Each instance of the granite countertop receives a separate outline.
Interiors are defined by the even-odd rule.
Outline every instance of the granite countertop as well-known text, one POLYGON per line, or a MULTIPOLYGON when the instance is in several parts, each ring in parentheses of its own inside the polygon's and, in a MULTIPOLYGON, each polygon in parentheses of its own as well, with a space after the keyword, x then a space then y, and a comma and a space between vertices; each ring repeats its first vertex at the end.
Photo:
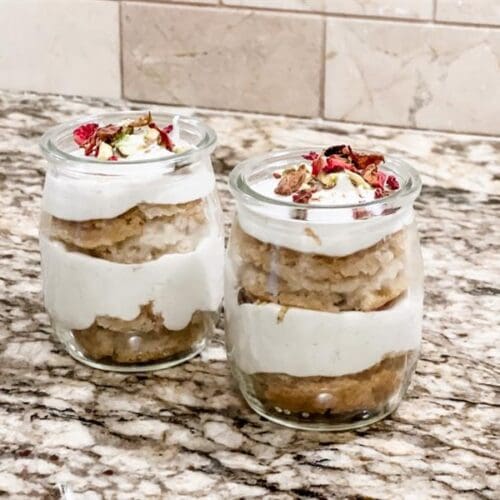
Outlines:
POLYGON ((408 131, 401 129, 202 111, 196 112, 219 132, 219 141, 214 160, 227 224, 233 207, 226 185, 226 174, 238 161, 250 155, 278 148, 343 142, 405 156, 422 174, 425 186, 416 205, 426 267, 426 301, 422 352, 410 390, 396 413, 368 429, 341 433, 308 433, 279 427, 258 417, 244 403, 233 387, 226 364, 221 320, 217 334, 203 355, 179 367, 149 375, 127 375, 95 371, 74 361, 51 339, 49 321, 42 304, 37 229, 44 165, 37 144, 40 134, 54 124, 85 113, 132 107, 128 103, 0 91, 0 498, 59 498, 64 490, 67 498, 267 498, 500 498, 498 419, 499 355, 499 272, 498 233, 500 141, 493 138, 408 131))

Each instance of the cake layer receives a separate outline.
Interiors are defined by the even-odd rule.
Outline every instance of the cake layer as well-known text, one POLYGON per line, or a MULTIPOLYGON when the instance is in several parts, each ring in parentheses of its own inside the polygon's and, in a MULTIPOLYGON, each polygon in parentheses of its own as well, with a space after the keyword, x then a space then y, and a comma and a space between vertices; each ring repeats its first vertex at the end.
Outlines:
POLYGON ((258 373, 247 377, 256 396, 262 404, 273 410, 286 413, 299 413, 306 418, 311 415, 324 414, 333 415, 372 411, 384 406, 404 388, 405 383, 412 371, 418 355, 412 351, 386 357, 378 363, 361 372, 335 377, 314 376, 306 377, 297 377, 284 374, 258 373))
POLYGON ((53 239, 63 241, 71 248, 91 255, 115 262, 128 263, 139 263, 154 259, 166 253, 182 253, 194 250, 199 241, 208 231, 207 220, 204 203, 200 200, 176 205, 151 205, 141 204, 116 218, 85 221, 68 221, 49 216, 42 218, 44 230, 53 239))
POLYGON ((407 286, 406 269, 406 239, 404 231, 393 234, 369 248, 345 257, 331 257, 302 253, 262 242, 248 235, 235 226, 233 230, 232 249, 238 256, 239 262, 238 277, 240 285, 249 297, 278 304, 332 312, 355 310, 369 311, 381 308, 404 292, 407 286))
POLYGON ((96 360, 106 359, 121 363, 142 363, 155 360, 165 359, 191 350, 204 338, 211 326, 211 313, 196 312, 187 326, 181 330, 169 330, 164 326, 162 315, 154 313, 150 303, 141 307, 140 315, 130 321, 126 321, 105 316, 98 317, 89 328, 81 330, 72 330, 75 340, 86 355, 96 360))
POLYGON ((139 264, 126 264, 111 262, 66 249, 61 242, 48 240, 44 235, 40 239, 45 305, 53 320, 68 329, 85 329, 90 327, 98 316, 107 316, 124 320, 131 320, 138 316, 142 305, 152 303, 153 313, 162 315, 165 327, 171 330, 180 330, 186 327, 195 311, 216 311, 222 299, 223 289, 223 238, 216 230, 202 239, 194 251, 188 253, 164 255, 155 260, 139 264))

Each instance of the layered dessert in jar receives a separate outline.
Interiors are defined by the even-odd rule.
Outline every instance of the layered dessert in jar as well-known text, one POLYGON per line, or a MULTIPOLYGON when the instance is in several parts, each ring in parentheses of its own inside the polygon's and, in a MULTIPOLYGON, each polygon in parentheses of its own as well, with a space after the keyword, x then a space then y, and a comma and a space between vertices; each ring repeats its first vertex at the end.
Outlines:
POLYGON ((229 244, 225 283, 226 342, 231 367, 242 393, 252 408, 269 419, 294 427, 309 429, 348 429, 374 422, 393 411, 405 393, 418 356, 421 334, 423 291, 421 258, 412 205, 421 188, 417 173, 402 161, 373 153, 357 152, 347 145, 338 145, 319 151, 295 150, 266 155, 243 162, 230 175, 230 188, 236 199, 237 209, 229 244))
POLYGON ((175 117, 161 113, 115 113, 79 120, 50 129, 42 139, 41 146, 48 163, 43 195, 40 237, 44 300, 56 334, 73 357, 94 367, 124 371, 140 371, 172 366, 192 357, 202 349, 212 329, 222 298, 224 240, 220 210, 210 156, 216 141, 215 133, 197 120, 175 117))

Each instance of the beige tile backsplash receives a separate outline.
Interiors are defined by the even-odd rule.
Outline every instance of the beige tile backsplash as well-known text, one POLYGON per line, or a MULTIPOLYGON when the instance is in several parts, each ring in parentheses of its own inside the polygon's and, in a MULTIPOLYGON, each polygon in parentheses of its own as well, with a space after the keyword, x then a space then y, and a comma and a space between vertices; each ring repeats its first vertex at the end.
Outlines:
POLYGON ((0 87, 47 92, 129 98, 133 100, 382 124, 418 128, 500 135, 500 0, 0 0, 0 19, 5 20, 0 31, 0 87))
POLYGON ((325 104, 325 116, 330 119, 435 129, 480 133, 490 133, 498 127, 500 107, 500 72, 498 66, 500 59, 500 31, 465 27, 425 25, 405 25, 391 21, 379 22, 362 22, 358 20, 329 19, 327 23, 325 104))
POLYGON ((94 0, 0 0, 0 88, 83 95, 94 95, 106 97, 117 97, 121 96, 119 25, 119 5, 116 1, 94 0))
POLYGON ((126 98, 226 109, 233 109, 304 116, 319 116, 321 80, 310 76, 321 74, 322 61, 321 54, 324 26, 320 17, 297 15, 279 15, 274 13, 237 10, 204 9, 193 7, 165 6, 124 2, 122 9, 124 91, 126 98))
POLYGON ((436 13, 436 19, 440 21, 483 24, 495 25, 500 26, 500 0, 439 0, 437 4, 436 13))

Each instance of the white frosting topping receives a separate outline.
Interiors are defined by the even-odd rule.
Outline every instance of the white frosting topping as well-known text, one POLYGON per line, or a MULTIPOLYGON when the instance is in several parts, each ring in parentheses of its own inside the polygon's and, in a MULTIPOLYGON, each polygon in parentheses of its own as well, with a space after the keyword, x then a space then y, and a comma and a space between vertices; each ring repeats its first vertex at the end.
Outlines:
POLYGON ((175 171, 160 171, 148 172, 148 166, 133 168, 145 170, 134 175, 112 175, 108 176, 91 174, 71 173, 69 169, 54 167, 49 169, 46 175, 42 203, 42 210, 58 218, 76 221, 116 217, 140 203, 163 204, 183 203, 204 197, 215 189, 215 178, 208 154, 195 163, 175 171))
POLYGON ((413 221, 414 215, 412 207, 401 208, 393 214, 374 217, 364 220, 353 220, 351 210, 333 214, 329 211, 324 213, 321 221, 321 214, 313 221, 289 219, 293 209, 287 207, 269 206, 264 209, 257 207, 253 207, 240 203, 238 210, 238 220, 243 231, 261 241, 288 248, 301 252, 318 254, 330 256, 345 256, 369 247, 391 234, 401 229, 413 221))
MULTIPOLYGON (((335 174, 336 183, 335 186, 329 189, 323 189, 315 193, 312 197, 309 206, 320 205, 343 205, 361 203, 372 201, 375 197, 375 189, 370 187, 354 186, 348 173, 342 172, 335 174)), ((275 189, 278 184, 278 180, 274 178, 265 178, 251 185, 253 190, 271 199, 290 202, 293 202, 293 195, 288 196, 276 194, 275 189)))
POLYGON ((228 357, 245 373, 283 373, 294 376, 338 376, 363 371, 380 362, 385 356, 419 348, 421 339, 422 305, 422 294, 419 288, 409 291, 388 309, 374 312, 363 312, 351 311, 335 313, 316 311, 292 307, 288 309, 282 321, 277 320, 282 306, 273 303, 263 304, 238 304, 234 279, 227 275, 225 295, 226 330, 228 357))
POLYGON ((41 237, 40 242, 45 305, 52 319, 61 326, 70 329, 87 329, 94 321, 96 316, 104 315, 125 320, 132 320, 139 314, 141 306, 152 301, 154 313, 162 314, 166 328, 176 330, 185 329, 195 311, 216 311, 221 303, 223 291, 223 269, 224 239, 217 234, 211 234, 202 240, 193 252, 181 254, 167 254, 155 260, 139 264, 120 264, 88 256, 78 252, 67 251, 61 243, 41 237))

